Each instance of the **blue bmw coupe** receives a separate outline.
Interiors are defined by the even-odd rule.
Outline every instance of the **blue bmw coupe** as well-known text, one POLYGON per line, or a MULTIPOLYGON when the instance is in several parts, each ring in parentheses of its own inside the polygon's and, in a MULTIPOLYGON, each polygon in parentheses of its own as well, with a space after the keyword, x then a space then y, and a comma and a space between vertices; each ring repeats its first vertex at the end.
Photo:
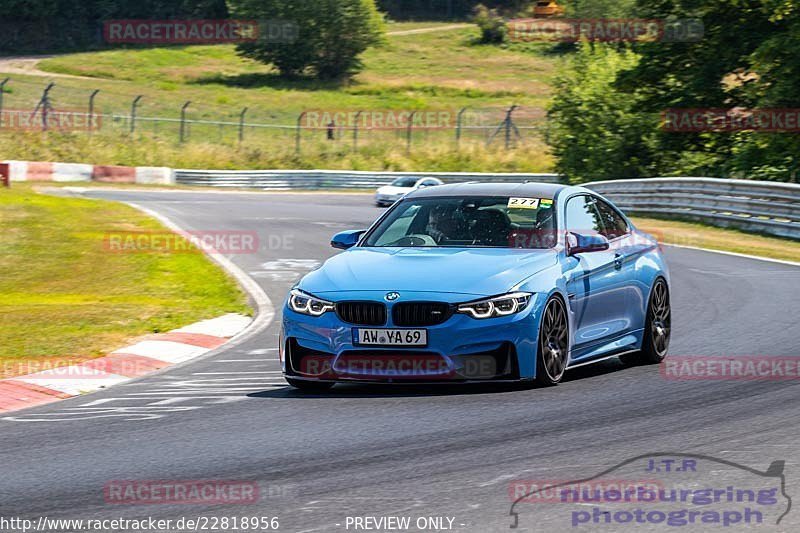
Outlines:
POLYGON ((611 202, 583 187, 536 183, 514 184, 463 183, 417 190, 405 196, 366 230, 346 231, 333 236, 332 247, 344 250, 298 282, 290 292, 283 313, 279 354, 287 383, 302 390, 321 391, 343 382, 400 383, 440 383, 530 381, 547 386, 559 383, 568 369, 617 356, 629 364, 658 363, 667 355, 672 327, 668 270, 655 239, 637 229, 611 202))

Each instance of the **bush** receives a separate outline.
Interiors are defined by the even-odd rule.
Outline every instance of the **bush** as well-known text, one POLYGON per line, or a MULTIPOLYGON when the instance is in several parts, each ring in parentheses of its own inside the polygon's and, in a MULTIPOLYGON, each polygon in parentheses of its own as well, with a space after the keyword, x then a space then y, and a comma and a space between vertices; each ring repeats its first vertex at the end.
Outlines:
POLYGON ((495 44, 502 43, 506 40, 508 29, 505 20, 499 13, 497 9, 488 9, 485 5, 480 4, 475 7, 474 12, 473 21, 477 24, 481 31, 481 38, 480 42, 488 44, 495 44))
POLYGON ((282 75, 289 78, 309 74, 321 79, 334 79, 344 77, 358 71, 362 66, 358 56, 371 46, 380 43, 383 30, 383 21, 372 0, 231 0, 230 4, 234 17, 286 23, 292 28, 291 35, 284 31, 278 39, 263 34, 258 41, 240 44, 237 48, 238 54, 276 67, 282 75))

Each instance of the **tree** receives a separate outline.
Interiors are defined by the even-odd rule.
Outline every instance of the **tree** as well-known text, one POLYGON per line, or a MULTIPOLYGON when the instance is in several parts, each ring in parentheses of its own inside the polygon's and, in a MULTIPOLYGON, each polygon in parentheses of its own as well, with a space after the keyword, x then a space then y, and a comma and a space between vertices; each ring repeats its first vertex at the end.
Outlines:
POLYGON ((323 79, 333 79, 352 74, 362 67, 359 57, 365 50, 381 41, 383 30, 382 18, 372 0, 230 0, 233 16, 239 18, 288 23, 295 28, 293 38, 275 38, 263 34, 257 41, 240 44, 237 48, 238 54, 276 67, 284 77, 294 77, 309 73, 323 79))
POLYGON ((481 38, 480 42, 487 44, 503 43, 508 33, 508 30, 505 19, 500 15, 497 9, 490 9, 482 4, 478 4, 475 8, 473 14, 473 21, 478 26, 481 31, 481 38))
POLYGON ((608 45, 595 45, 581 43, 565 70, 555 81, 555 95, 548 111, 549 125, 547 139, 557 159, 556 170, 574 182, 639 177, 649 175, 656 166, 658 155, 654 148, 653 136, 658 125, 658 115, 634 113, 635 99, 616 90, 613 85, 619 73, 638 64, 639 56, 627 50, 619 51, 608 45))

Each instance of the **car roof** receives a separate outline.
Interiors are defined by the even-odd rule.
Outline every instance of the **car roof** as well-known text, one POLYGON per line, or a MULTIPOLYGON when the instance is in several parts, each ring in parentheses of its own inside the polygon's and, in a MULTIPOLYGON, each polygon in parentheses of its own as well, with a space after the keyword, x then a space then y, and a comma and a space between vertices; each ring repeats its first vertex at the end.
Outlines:
POLYGON ((455 196, 506 196, 555 198, 558 193, 565 189, 576 189, 576 188, 561 184, 533 182, 517 183, 503 183, 469 182, 465 183, 448 184, 416 190, 408 194, 405 198, 421 198, 455 196))

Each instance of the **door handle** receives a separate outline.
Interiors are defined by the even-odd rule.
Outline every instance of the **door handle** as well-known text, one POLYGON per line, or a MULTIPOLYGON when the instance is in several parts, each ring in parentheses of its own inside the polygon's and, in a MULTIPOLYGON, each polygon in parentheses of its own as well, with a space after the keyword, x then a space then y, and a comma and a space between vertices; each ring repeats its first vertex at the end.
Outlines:
POLYGON ((614 255, 614 266, 616 270, 621 270, 623 265, 624 256, 618 253, 614 255))

